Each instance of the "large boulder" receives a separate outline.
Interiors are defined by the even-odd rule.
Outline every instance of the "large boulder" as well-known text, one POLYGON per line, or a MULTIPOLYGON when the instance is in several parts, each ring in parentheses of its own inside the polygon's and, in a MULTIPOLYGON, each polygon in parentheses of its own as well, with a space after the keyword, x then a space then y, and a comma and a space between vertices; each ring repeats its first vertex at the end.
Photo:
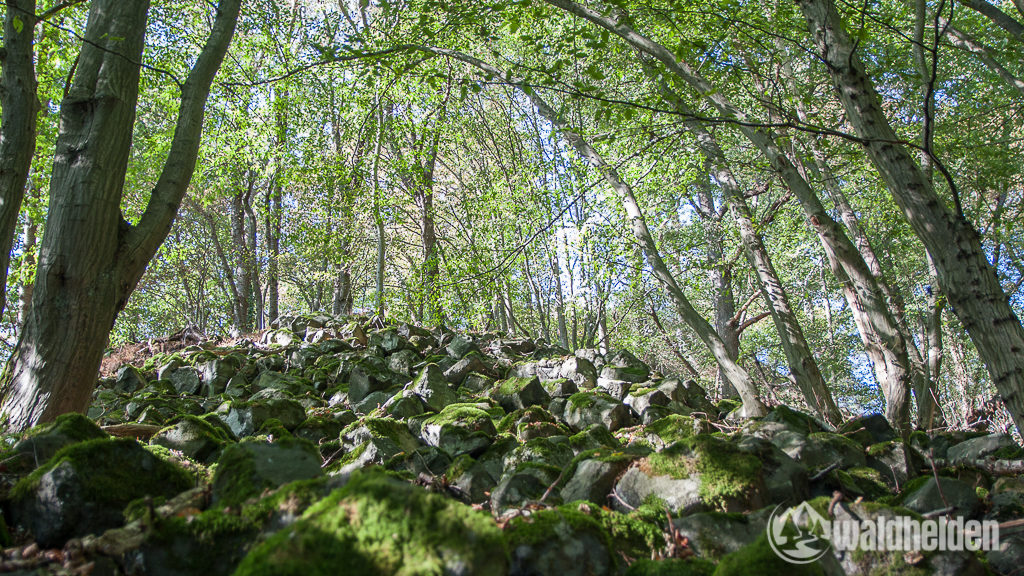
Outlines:
POLYGON ((429 364, 421 370, 421 372, 412 385, 412 391, 419 396, 430 411, 439 412, 446 406, 457 401, 458 395, 450 386, 447 377, 436 364, 429 364))
POLYGON ((59 547, 69 538, 98 533, 123 524, 122 510, 130 501, 147 496, 169 498, 191 487, 194 482, 191 476, 181 468, 162 460, 131 439, 96 439, 70 445, 60 450, 45 464, 15 485, 10 494, 11 512, 15 524, 25 527, 42 547, 59 547))
POLYGON ((550 397, 538 378, 534 377, 514 377, 498 382, 490 392, 490 397, 500 405, 507 413, 532 406, 546 406, 550 401, 550 397))
POLYGON ((575 394, 568 398, 563 416, 566 424, 577 432, 596 424, 602 425, 610 431, 614 431, 632 424, 632 417, 628 409, 623 403, 609 395, 599 392, 588 391, 575 394))
POLYGON ((443 574, 484 574, 502 576, 508 572, 508 562, 502 534, 488 514, 473 510, 464 504, 373 471, 354 472, 346 484, 307 510, 297 522, 281 530, 258 545, 243 559, 235 574, 239 576, 304 576, 333 573, 426 575, 443 574))
POLYGON ((511 557, 509 574, 522 576, 540 574, 567 576, 597 576, 616 573, 616 566, 611 539, 600 523, 570 504, 554 509, 537 511, 529 516, 519 516, 510 522, 505 533, 511 557))
POLYGON ((438 414, 424 421, 421 430, 421 437, 426 444, 439 448, 454 457, 462 454, 479 455, 491 444, 496 432, 491 416, 485 411, 476 406, 463 404, 454 404, 446 407, 438 414))
POLYGON ((175 423, 160 430, 150 440, 150 444, 160 446, 179 451, 187 457, 200 462, 204 462, 213 455, 231 439, 222 430, 199 417, 189 415, 185 415, 175 423))
POLYGON ((733 442, 704 435, 684 439, 660 452, 654 453, 639 461, 622 476, 615 489, 620 505, 636 508, 652 497, 662 501, 673 511, 690 513, 707 509, 734 512, 761 508, 767 503, 763 463, 756 455, 745 452, 733 442))
POLYGON ((34 427, 8 452, 3 455, 4 464, 10 472, 28 472, 49 460, 61 449, 72 444, 89 440, 101 439, 109 437, 95 423, 82 414, 70 413, 59 416, 54 422, 34 427))
POLYGON ((249 499, 258 496, 265 490, 272 489, 293 481, 313 478, 321 475, 321 457, 315 447, 307 441, 288 438, 283 438, 276 442, 242 441, 225 449, 219 460, 212 484, 212 498, 214 503, 224 506, 237 506, 249 499))

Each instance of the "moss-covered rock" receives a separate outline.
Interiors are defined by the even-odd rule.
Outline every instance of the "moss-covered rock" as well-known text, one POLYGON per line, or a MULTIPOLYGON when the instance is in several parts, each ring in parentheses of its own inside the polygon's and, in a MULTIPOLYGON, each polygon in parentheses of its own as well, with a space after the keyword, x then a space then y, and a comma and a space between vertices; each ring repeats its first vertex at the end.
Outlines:
POLYGON ((145 496, 158 497, 171 497, 192 486, 192 477, 185 471, 162 460, 144 449, 137 441, 128 439, 94 439, 70 445, 61 449, 45 464, 17 483, 10 493, 12 514, 16 524, 26 527, 43 547, 60 546, 67 538, 95 533, 118 526, 123 522, 122 509, 131 501, 145 496))
POLYGON ((574 430, 582 430, 596 424, 602 425, 611 432, 632 424, 632 417, 628 408, 620 401, 606 393, 593 391, 585 391, 573 395, 568 398, 563 417, 567 425, 574 430))
POLYGON ((93 421, 79 413, 70 413, 59 416, 54 422, 36 426, 23 433, 22 438, 10 449, 1 454, 0 457, 9 472, 25 473, 45 463, 64 447, 75 443, 109 437, 93 421))
POLYGON ((237 506, 269 489, 273 489, 292 481, 312 478, 322 474, 320 453, 310 442, 298 439, 283 439, 279 442, 271 443, 245 440, 226 449, 218 461, 212 484, 212 498, 215 504, 226 507, 237 506))
POLYGON ((616 559, 612 552, 613 546, 611 538, 600 522, 582 510, 579 504, 570 504, 551 509, 538 511, 528 516, 515 517, 506 527, 505 534, 511 556, 510 573, 515 574, 555 574, 567 576, 583 576, 613 574, 616 570, 616 559))
POLYGON ((150 440, 150 444, 162 446, 170 449, 179 451, 189 458, 204 463, 231 439, 221 430, 200 417, 189 415, 185 415, 172 424, 158 431, 150 440))
POLYGON ((794 564, 785 560, 773 551, 766 535, 762 534, 755 542, 735 552, 724 556, 714 572, 714 576, 745 576, 753 574, 760 576, 824 576, 825 572, 821 565, 817 562, 806 564, 794 564))
POLYGON ((550 401, 550 397, 536 376, 530 377, 512 377, 498 382, 491 390, 489 396, 495 401, 507 412, 512 412, 518 409, 523 409, 533 406, 546 406, 550 401))
POLYGON ((424 421, 421 430, 421 437, 426 444, 440 448, 453 457, 463 454, 479 455, 489 446, 497 432, 490 414, 475 406, 461 404, 447 406, 438 414, 424 421))
POLYGON ((252 550, 243 560, 235 574, 241 576, 270 575, 274 576, 336 574, 341 566, 348 575, 431 575, 449 573, 501 575, 507 573, 507 554, 501 533, 489 517, 455 501, 396 480, 376 471, 368 470, 353 474, 349 482, 306 511, 298 522, 280 531, 252 550))
POLYGON ((684 439, 663 451, 648 456, 641 467, 653 475, 668 476, 675 479, 699 478, 699 496, 701 501, 712 508, 724 511, 736 511, 760 508, 764 505, 763 464, 755 455, 741 451, 734 443, 711 436, 696 436, 684 439))

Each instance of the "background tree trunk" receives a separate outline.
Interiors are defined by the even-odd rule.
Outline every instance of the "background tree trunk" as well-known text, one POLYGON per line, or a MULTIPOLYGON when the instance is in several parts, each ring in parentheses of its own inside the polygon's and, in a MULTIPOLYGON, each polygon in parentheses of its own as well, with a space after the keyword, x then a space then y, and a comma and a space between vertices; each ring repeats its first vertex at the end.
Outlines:
POLYGON ((6 305, 6 286, 12 246, 18 223, 18 218, 36 145, 37 85, 34 63, 34 41, 36 0, 8 0, 3 29, 3 47, 0 53, 2 69, 0 77, 0 106, 3 112, 0 122, 0 292, 0 316, 6 305))

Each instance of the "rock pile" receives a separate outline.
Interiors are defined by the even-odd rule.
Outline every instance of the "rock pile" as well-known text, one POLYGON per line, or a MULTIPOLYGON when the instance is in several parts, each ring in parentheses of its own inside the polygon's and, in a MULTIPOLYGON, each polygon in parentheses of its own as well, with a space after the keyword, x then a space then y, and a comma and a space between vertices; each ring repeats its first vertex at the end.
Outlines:
POLYGON ((813 564, 790 565, 771 552, 764 530, 772 511, 808 501, 822 512, 865 519, 951 512, 972 519, 1014 520, 1024 515, 1023 451, 1008 436, 955 433, 898 437, 881 416, 863 416, 835 430, 798 411, 779 405, 764 419, 739 422, 728 418, 735 402, 712 403, 699 383, 660 375, 628 352, 567 351, 528 340, 428 330, 404 324, 373 329, 365 319, 303 316, 283 320, 259 339, 224 348, 201 345, 151 357, 142 366, 122 366, 113 377, 101 381, 88 415, 68 415, 6 442, 0 471, 4 518, 0 541, 6 548, 0 569, 42 573, 143 574, 557 574, 561 576, 608 574, 956 574, 1015 573, 1024 559, 1024 537, 1004 532, 1002 549, 983 553, 830 552, 813 564))

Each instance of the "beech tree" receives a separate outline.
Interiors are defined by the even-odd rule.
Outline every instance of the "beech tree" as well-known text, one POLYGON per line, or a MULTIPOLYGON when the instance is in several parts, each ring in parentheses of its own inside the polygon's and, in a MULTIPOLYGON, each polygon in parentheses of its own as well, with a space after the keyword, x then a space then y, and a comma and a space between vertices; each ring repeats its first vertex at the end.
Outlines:
POLYGON ((121 204, 139 93, 140 68, 149 9, 149 1, 97 0, 92 2, 75 76, 61 105, 61 130, 57 140, 46 229, 42 239, 33 301, 14 355, 5 372, 0 407, 8 430, 18 431, 70 411, 82 411, 89 405, 95 377, 112 325, 171 226, 195 168, 209 88, 231 42, 242 0, 221 0, 209 37, 181 89, 181 101, 173 142, 142 218, 133 226, 121 214, 121 204))
MULTIPOLYGON (((824 63, 848 118, 859 136, 872 162, 880 172, 895 200, 934 260, 940 286, 975 344, 991 375, 993 382, 1020 430, 1024 428, 1024 326, 1012 309, 995 272, 989 263, 975 228, 964 216, 955 180, 949 179, 954 206, 952 210, 939 195, 909 151, 901 144, 881 106, 879 96, 833 3, 829 0, 796 0, 804 15, 819 55, 824 63)), ((989 4, 981 0, 975 4, 989 4)))

